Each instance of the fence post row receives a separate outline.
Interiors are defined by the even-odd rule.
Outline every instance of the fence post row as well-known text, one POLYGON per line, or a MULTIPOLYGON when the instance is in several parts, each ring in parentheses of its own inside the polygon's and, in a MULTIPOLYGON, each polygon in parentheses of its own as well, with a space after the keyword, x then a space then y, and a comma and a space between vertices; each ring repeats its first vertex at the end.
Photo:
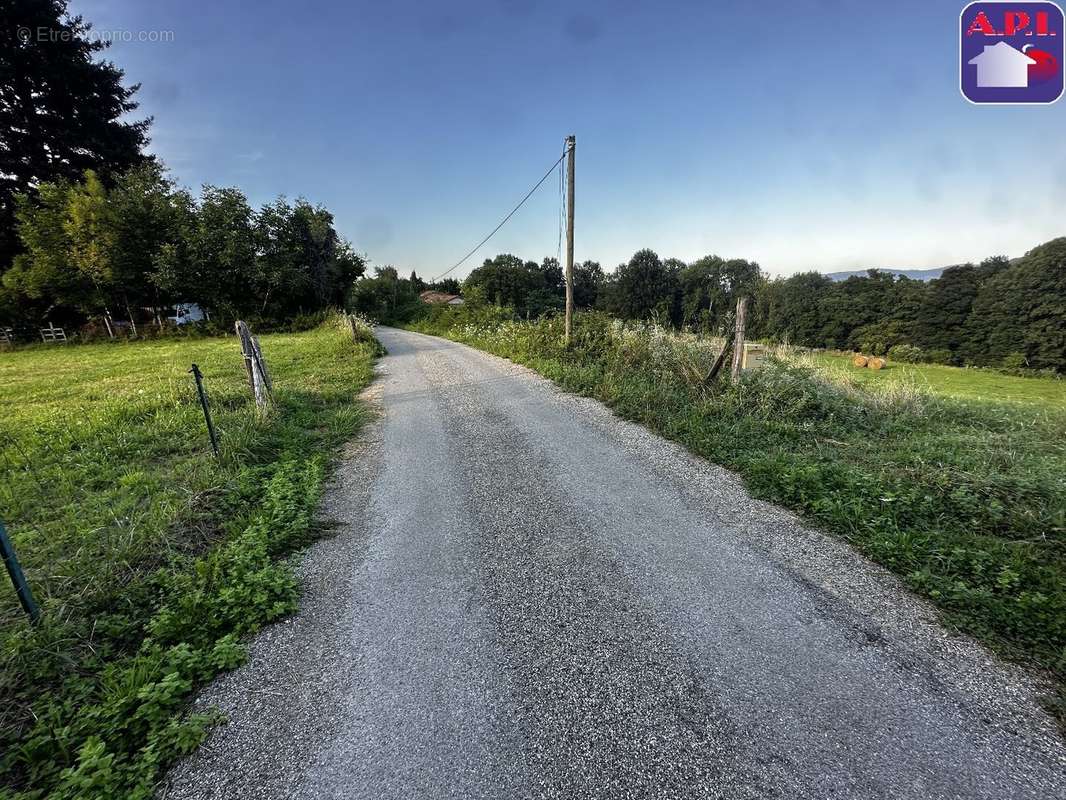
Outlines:
POLYGON ((264 361, 258 339, 252 335, 247 325, 242 321, 237 321, 235 327, 237 335, 239 339, 251 390, 255 399, 256 406, 261 410, 266 409, 270 403, 272 392, 272 383, 264 361))

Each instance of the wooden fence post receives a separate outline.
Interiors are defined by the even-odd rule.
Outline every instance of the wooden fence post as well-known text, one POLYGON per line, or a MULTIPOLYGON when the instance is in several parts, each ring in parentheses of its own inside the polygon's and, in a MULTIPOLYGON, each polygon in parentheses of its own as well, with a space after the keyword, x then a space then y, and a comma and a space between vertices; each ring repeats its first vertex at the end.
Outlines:
POLYGON ((270 402, 272 391, 272 383, 265 365, 258 339, 252 335, 246 324, 242 321, 237 321, 235 325, 236 333, 239 339, 246 369, 248 373, 250 386, 258 409, 262 410, 266 409, 270 402))
POLYGON ((737 302, 734 339, 734 346, 731 378, 733 383, 738 383, 744 365, 745 347, 745 333, 746 313, 748 301, 748 297, 740 297, 737 302))

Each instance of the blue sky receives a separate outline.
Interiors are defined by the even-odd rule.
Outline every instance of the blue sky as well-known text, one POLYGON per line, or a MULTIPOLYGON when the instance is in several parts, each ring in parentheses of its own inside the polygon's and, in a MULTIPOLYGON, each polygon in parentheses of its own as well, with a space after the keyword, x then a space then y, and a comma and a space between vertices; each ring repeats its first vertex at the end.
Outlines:
MULTIPOLYGON (((1066 99, 1048 107, 976 107, 958 93, 958 18, 964 2, 900 2, 885 4, 846 0, 797 0, 793 2, 539 2, 535 0, 468 2, 210 2, 159 0, 72 0, 71 7, 104 31, 134 31, 133 41, 117 41, 108 55, 141 84, 142 111, 155 117, 152 146, 183 185, 238 185, 258 204, 281 194, 321 202, 334 212, 338 229, 374 261, 431 277, 453 264, 490 230, 557 158, 566 133, 577 135, 576 256, 612 268, 642 246, 688 261, 709 253, 758 260, 770 274, 876 266, 924 268, 1022 251, 1066 231, 1066 99), (136 41, 138 31, 172 31, 172 42, 136 41)), ((486 256, 507 251, 538 260, 558 252, 558 182, 551 178, 506 227, 455 274, 464 275, 486 256)))

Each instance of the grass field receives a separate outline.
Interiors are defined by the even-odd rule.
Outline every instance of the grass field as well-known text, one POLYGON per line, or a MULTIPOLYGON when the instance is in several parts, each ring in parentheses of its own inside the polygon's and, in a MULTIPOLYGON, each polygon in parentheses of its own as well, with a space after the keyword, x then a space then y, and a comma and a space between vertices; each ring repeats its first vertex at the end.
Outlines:
POLYGON ((296 585, 280 558, 316 535, 315 507, 333 451, 358 430, 367 413, 356 397, 372 376, 373 339, 354 345, 349 331, 337 321, 305 333, 262 336, 262 347, 274 380, 276 407, 263 416, 252 404, 237 340, 232 337, 26 349, 0 354, 0 518, 6 522, 45 618, 36 628, 26 622, 4 577, 0 592, 0 788, 0 797, 147 797, 161 767, 198 743, 208 719, 183 717, 186 697, 210 675, 241 662, 240 635, 295 608, 296 585), (202 369, 221 443, 222 458, 214 459, 188 367, 195 361, 202 369))
POLYGON ((1066 410, 1066 381, 1047 378, 1018 377, 984 369, 962 368, 928 364, 902 364, 891 362, 881 371, 851 366, 851 355, 820 352, 811 356, 821 365, 844 371, 855 381, 875 387, 891 383, 905 383, 941 396, 993 403, 1021 403, 1047 407, 1051 409, 1066 410))
POLYGON ((1048 678, 1048 708, 1066 722, 1066 417, 1061 382, 939 367, 893 368, 877 374, 819 354, 788 354, 746 374, 740 385, 703 380, 721 345, 649 326, 622 324, 597 314, 578 315, 573 347, 564 348, 560 319, 515 323, 503 310, 469 308, 436 310, 413 328, 462 341, 532 367, 569 390, 602 400, 621 416, 643 424, 708 459, 738 471, 753 495, 792 508, 900 575, 911 588, 936 603, 946 622, 980 639, 1005 656, 1034 666, 1048 678))

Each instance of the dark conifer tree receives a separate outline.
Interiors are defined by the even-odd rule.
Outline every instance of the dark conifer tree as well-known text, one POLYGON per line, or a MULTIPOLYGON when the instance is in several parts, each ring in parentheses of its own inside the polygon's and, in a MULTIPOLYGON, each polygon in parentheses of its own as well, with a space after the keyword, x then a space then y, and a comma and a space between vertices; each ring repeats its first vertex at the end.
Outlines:
POLYGON ((88 169, 94 170, 107 183, 116 172, 143 162, 150 120, 128 121, 123 117, 138 107, 132 99, 139 85, 124 86, 122 70, 98 56, 110 43, 91 37, 90 25, 79 16, 68 16, 66 0, 5 0, 0 5, 0 274, 9 268, 19 247, 14 230, 14 195, 33 191, 40 183, 60 179, 79 181, 88 169))

